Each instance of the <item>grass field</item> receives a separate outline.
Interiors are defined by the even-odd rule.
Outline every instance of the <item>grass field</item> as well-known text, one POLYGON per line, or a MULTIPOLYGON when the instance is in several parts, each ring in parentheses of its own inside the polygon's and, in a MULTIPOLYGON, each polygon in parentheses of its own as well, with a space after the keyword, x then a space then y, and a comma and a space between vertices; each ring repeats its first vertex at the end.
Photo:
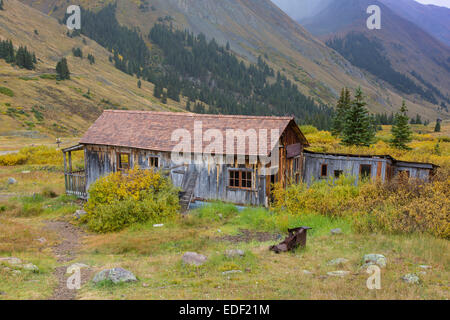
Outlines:
MULTIPOLYGON (((77 241, 79 245, 70 263, 81 262, 91 266, 87 272, 90 281, 94 273, 110 267, 122 267, 133 272, 139 278, 136 283, 117 285, 102 283, 97 285, 88 280, 75 295, 75 299, 445 299, 449 299, 450 271, 450 241, 422 234, 357 233, 350 218, 335 218, 305 212, 297 216, 277 215, 261 208, 249 208, 239 213, 233 205, 217 204, 193 212, 187 217, 180 217, 158 229, 151 224, 134 225, 120 232, 105 234, 94 234, 77 225, 71 217, 80 206, 76 199, 64 195, 64 181, 60 165, 53 163, 47 165, 40 164, 0 167, 0 257, 16 257, 39 268, 38 273, 0 263, 0 299, 49 299, 61 284, 54 270, 62 266, 67 267, 68 262, 61 261, 54 248, 64 242, 65 235, 49 228, 49 220, 75 224, 82 234, 77 241), (313 228, 309 233, 306 248, 279 255, 269 251, 269 246, 280 242, 285 235, 287 227, 308 226, 313 228), (372 253, 383 254, 387 259, 387 266, 381 273, 382 290, 369 290, 365 284, 369 276, 362 266, 363 255, 372 253), (193 267, 182 265, 182 255, 190 250, 207 256, 208 260, 203 266, 193 267), (416 273, 421 281, 417 284, 408 284, 401 280, 402 275, 416 273), (227 249, 240 249, 245 251, 245 257, 229 258, 224 254, 227 249), (347 270, 349 275, 343 277, 328 276, 328 271, 347 270), (340 265, 329 265, 330 260, 344 257, 348 261, 340 265), (342 235, 331 235, 330 230, 337 228, 342 230, 342 235), (16 178, 17 184, 8 184, 8 178, 16 178), (420 265, 428 265, 431 269, 422 269, 420 265)), ((449 145, 447 141, 449 126, 446 122, 440 135, 429 132, 417 133, 416 140, 412 142, 413 150, 400 153, 396 156, 411 159, 423 157, 420 147, 433 148, 440 140, 440 153, 426 155, 443 166, 448 165, 449 145)), ((327 133, 313 132, 307 135, 315 148, 345 148, 325 139, 327 133)), ((383 139, 388 136, 388 127, 377 135, 383 139)), ((375 152, 391 151, 388 147, 379 151, 376 144, 375 152)), ((32 163, 40 163, 40 159, 33 159, 32 163)))

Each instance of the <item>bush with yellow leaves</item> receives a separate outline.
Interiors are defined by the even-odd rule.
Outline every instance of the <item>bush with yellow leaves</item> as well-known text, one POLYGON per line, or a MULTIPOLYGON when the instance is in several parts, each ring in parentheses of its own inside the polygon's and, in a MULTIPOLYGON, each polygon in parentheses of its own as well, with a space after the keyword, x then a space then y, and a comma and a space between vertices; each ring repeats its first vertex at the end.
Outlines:
POLYGON ((87 214, 81 221, 87 223, 89 229, 95 232, 102 233, 113 232, 121 230, 135 223, 143 223, 147 222, 160 223, 174 218, 178 213, 180 208, 179 204, 178 191, 172 184, 167 177, 162 176, 160 172, 155 172, 151 170, 142 170, 137 168, 124 172, 113 173, 98 180, 89 188, 89 199, 85 206, 87 214))
POLYGON ((345 217, 351 219, 356 230, 362 232, 413 233, 413 232, 428 233, 438 237, 450 239, 450 177, 448 167, 439 170, 436 176, 429 182, 408 178, 407 176, 401 175, 389 183, 373 182, 366 182, 356 186, 353 180, 349 177, 342 177, 336 180, 317 181, 308 187, 304 184, 290 186, 286 188, 276 185, 274 191, 274 203, 273 208, 276 212, 297 215, 305 213, 314 213, 322 215, 345 217))

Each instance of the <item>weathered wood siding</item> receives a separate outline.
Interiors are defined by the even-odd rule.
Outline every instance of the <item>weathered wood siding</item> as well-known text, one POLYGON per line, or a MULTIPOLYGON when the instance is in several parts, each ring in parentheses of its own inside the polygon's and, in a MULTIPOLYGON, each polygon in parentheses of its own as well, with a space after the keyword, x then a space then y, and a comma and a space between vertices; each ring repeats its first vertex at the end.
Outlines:
POLYGON ((329 155, 303 153, 304 160, 303 169, 304 171, 303 178, 306 183, 310 184, 314 181, 321 179, 321 169, 323 164, 327 164, 327 177, 333 177, 336 170, 343 171, 344 174, 356 177, 356 183, 358 182, 360 175, 360 171, 361 165, 371 165, 371 179, 381 179, 381 181, 385 181, 386 177, 386 173, 389 165, 392 165, 391 160, 382 158, 373 158, 353 157, 329 155))
POLYGON ((99 146, 87 145, 85 149, 85 161, 87 176, 87 188, 99 178, 117 170, 117 153, 130 153, 130 167, 132 168, 138 165, 142 169, 149 169, 149 158, 156 156, 159 158, 159 169, 170 170, 170 178, 175 186, 181 188, 183 183, 184 176, 191 170, 198 171, 198 176, 194 194, 194 198, 209 200, 219 200, 239 204, 262 206, 266 204, 266 177, 261 175, 261 169, 256 165, 247 164, 243 166, 231 165, 215 165, 211 159, 204 157, 200 163, 182 166, 178 166, 173 163, 170 158, 170 153, 164 152, 154 152, 145 150, 108 146, 99 146), (235 189, 229 187, 229 168, 244 168, 252 173, 252 181, 253 185, 251 190, 235 189))
POLYGON ((433 171, 433 166, 431 165, 402 162, 397 162, 396 166, 395 167, 395 174, 397 174, 402 171, 408 171, 409 173, 410 178, 421 179, 425 181, 428 181, 433 171))

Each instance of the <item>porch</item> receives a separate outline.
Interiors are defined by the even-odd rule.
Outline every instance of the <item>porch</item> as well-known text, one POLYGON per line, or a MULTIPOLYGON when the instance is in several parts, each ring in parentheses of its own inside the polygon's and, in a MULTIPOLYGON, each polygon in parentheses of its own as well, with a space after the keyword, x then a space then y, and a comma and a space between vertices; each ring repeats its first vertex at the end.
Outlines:
POLYGON ((66 194, 75 196, 81 199, 87 200, 86 180, 86 174, 85 170, 73 171, 72 162, 72 152, 84 150, 84 145, 77 145, 62 150, 64 157, 64 168, 65 184, 66 194))

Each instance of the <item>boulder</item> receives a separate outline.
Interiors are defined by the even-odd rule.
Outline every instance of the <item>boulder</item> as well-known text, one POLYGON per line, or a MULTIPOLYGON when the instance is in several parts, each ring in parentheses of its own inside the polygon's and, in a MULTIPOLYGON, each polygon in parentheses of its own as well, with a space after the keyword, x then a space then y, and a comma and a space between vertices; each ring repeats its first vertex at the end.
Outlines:
POLYGON ((227 275, 239 273, 243 273, 242 272, 241 270, 229 270, 231 271, 226 271, 222 272, 222 275, 227 275))
POLYGON ((405 282, 411 284, 418 284, 420 282, 420 278, 415 274, 407 274, 401 277, 401 279, 405 282))
POLYGON ((102 271, 98 273, 94 276, 93 282, 96 283, 103 281, 110 281, 114 283, 114 284, 130 282, 136 282, 137 280, 134 274, 131 272, 122 268, 114 268, 112 269, 107 269, 102 271))
POLYGON ((78 220, 79 218, 80 220, 83 216, 87 215, 87 212, 84 210, 78 210, 74 213, 73 217, 78 220))
POLYGON ((426 265, 419 265, 420 270, 421 269, 428 270, 428 269, 432 269, 432 266, 426 265))
POLYGON ((207 260, 207 257, 203 255, 193 252, 187 252, 183 255, 182 260, 184 264, 199 266, 203 265, 207 260))
POLYGON ((231 250, 226 250, 225 254, 228 258, 232 258, 241 257, 245 256, 245 252, 243 250, 235 249, 229 249, 231 250))
POLYGON ((35 239, 35 241, 37 241, 42 244, 46 242, 47 240, 46 239, 42 237, 43 238, 35 239))
POLYGON ((39 268, 35 265, 30 263, 23 265, 23 269, 27 271, 28 271, 37 272, 35 273, 39 272, 39 268))
POLYGON ((302 270, 302 273, 305 275, 312 275, 313 273, 311 271, 307 270, 302 270))
POLYGON ((338 259, 334 259, 328 262, 327 265, 341 265, 346 263, 350 260, 343 258, 336 258, 338 259))
POLYGON ((0 258, 0 263, 5 263, 14 266, 22 264, 22 260, 18 258, 14 257, 3 257, 5 258, 0 258))
POLYGON ((333 235, 338 235, 343 233, 341 229, 339 228, 335 228, 337 229, 333 229, 329 232, 333 235))
POLYGON ((10 185, 16 184, 17 182, 17 180, 13 178, 8 178, 7 184, 8 183, 10 185))
POLYGON ((337 270, 339 271, 335 271, 329 272, 327 274, 328 276, 339 277, 343 277, 349 275, 350 273, 349 271, 337 270))
POLYGON ((385 268, 387 264, 387 260, 385 256, 380 254, 368 254, 363 257, 364 266, 362 267, 367 267, 371 265, 377 265, 382 268, 385 268))

